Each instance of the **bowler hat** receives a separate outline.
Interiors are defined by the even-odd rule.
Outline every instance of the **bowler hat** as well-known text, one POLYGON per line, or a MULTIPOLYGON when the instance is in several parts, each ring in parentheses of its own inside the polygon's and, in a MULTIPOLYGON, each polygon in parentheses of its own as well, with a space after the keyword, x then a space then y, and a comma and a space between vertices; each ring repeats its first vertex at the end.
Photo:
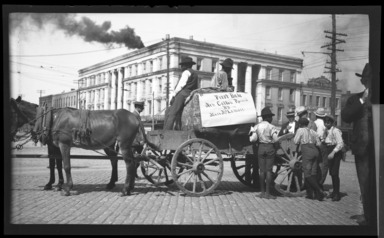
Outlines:
POLYGON ((262 109, 261 113, 261 117, 271 115, 272 116, 276 115, 272 113, 269 107, 266 107, 262 109))
POLYGON ((294 117, 295 116, 295 112, 293 108, 290 108, 286 114, 287 117, 294 117))
POLYGON ((362 73, 363 74, 355 73, 356 76, 361 77, 361 82, 363 85, 367 85, 365 84, 367 83, 369 78, 371 77, 372 71, 371 67, 370 67, 369 63, 366 63, 366 64, 362 72, 362 73))
POLYGON ((233 60, 229 58, 225 59, 222 63, 219 63, 224 67, 230 68, 233 69, 233 60))
POLYGON ((318 108, 314 113, 316 116, 321 117, 325 117, 326 116, 325 109, 323 108, 318 108))
POLYGON ((134 104, 135 106, 139 106, 144 107, 144 102, 140 101, 135 101, 134 104))
POLYGON ((356 73, 354 74, 359 77, 368 76, 371 72, 371 68, 369 64, 370 63, 366 63, 366 64, 362 72, 362 74, 356 73))
POLYGON ((182 58, 180 63, 178 64, 181 65, 185 64, 189 64, 193 65, 196 64, 193 60, 192 58, 187 56, 188 57, 184 57, 182 58))

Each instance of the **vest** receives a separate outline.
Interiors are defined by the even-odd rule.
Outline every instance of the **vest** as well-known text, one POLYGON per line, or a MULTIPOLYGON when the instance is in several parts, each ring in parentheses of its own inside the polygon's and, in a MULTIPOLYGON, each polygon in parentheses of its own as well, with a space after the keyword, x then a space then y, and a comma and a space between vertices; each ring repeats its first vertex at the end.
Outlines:
POLYGON ((187 81, 186 85, 183 87, 183 91, 185 89, 192 91, 198 88, 198 76, 196 72, 195 72, 191 69, 187 69, 191 74, 187 81))

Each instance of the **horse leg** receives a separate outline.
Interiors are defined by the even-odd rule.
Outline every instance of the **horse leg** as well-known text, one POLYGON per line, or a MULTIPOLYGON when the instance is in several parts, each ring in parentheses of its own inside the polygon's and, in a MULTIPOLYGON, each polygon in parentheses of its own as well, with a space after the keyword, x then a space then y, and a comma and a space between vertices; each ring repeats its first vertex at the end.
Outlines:
POLYGON ((122 155, 126 165, 127 176, 126 177, 125 183, 123 187, 122 194, 122 196, 130 195, 131 190, 133 190, 135 181, 135 172, 136 166, 135 168, 135 163, 133 155, 131 148, 121 148, 122 155))
POLYGON ((56 191, 60 191, 62 190, 63 182, 64 184, 63 171, 63 164, 61 155, 60 153, 57 157, 56 155, 56 164, 58 173, 59 181, 56 188, 55 189, 56 191))
POLYGON ((63 188, 62 195, 69 196, 70 194, 70 190, 72 189, 73 185, 73 183, 71 175, 70 155, 70 146, 62 143, 59 144, 59 145, 63 161, 64 169, 66 176, 67 183, 63 185, 63 188))
POLYGON ((110 182, 107 184, 106 189, 109 190, 113 189, 115 187, 115 183, 118 179, 117 163, 118 163, 117 157, 113 157, 115 158, 110 158, 111 163, 112 167, 112 172, 110 182))
POLYGON ((52 185, 55 181, 55 158, 54 149, 53 145, 48 145, 48 151, 49 163, 50 175, 49 182, 44 186, 44 190, 50 190, 52 189, 52 185))

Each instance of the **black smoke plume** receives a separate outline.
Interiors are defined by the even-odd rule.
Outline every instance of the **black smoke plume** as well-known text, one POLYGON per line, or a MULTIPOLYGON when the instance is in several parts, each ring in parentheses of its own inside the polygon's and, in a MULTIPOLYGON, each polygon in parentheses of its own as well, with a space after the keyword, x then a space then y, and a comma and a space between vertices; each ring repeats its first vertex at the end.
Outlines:
POLYGON ((43 29, 47 23, 53 24, 58 29, 63 30, 66 35, 71 36, 76 35, 88 42, 98 42, 104 44, 110 45, 114 43, 119 44, 123 44, 130 49, 141 48, 145 47, 140 37, 136 35, 134 29, 127 26, 119 31, 109 31, 111 27, 111 21, 106 21, 99 25, 98 25, 92 20, 87 17, 82 17, 80 21, 75 19, 76 14, 55 14, 51 13, 47 14, 43 13, 16 13, 11 15, 11 22, 10 29, 13 30, 19 28, 23 28, 23 23, 27 22, 36 26, 40 29, 43 29))

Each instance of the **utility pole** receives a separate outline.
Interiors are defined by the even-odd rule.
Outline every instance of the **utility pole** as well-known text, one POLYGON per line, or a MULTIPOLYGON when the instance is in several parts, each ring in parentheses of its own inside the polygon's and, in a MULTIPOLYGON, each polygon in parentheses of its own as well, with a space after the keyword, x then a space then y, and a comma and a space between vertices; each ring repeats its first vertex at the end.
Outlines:
POLYGON ((335 117, 336 101, 336 91, 337 87, 336 82, 337 82, 336 77, 336 73, 341 71, 340 69, 336 68, 337 63, 336 54, 337 51, 343 51, 345 50, 336 49, 336 44, 343 43, 345 43, 345 40, 341 40, 336 38, 336 36, 347 36, 346 34, 338 33, 336 31, 336 19, 335 14, 332 14, 332 32, 326 31, 323 32, 327 33, 332 35, 330 36, 326 35, 326 38, 330 38, 332 42, 328 44, 321 47, 322 48, 327 47, 328 50, 331 50, 330 57, 331 55, 331 62, 326 62, 331 64, 331 67, 324 67, 331 70, 323 73, 331 73, 331 102, 330 100, 331 114, 334 118, 335 117), (331 48, 328 47, 331 46, 331 48))
POLYGON ((167 74, 166 91, 166 109, 168 109, 169 99, 169 86, 170 82, 169 75, 170 66, 169 61, 169 34, 166 34, 167 48, 167 74))

